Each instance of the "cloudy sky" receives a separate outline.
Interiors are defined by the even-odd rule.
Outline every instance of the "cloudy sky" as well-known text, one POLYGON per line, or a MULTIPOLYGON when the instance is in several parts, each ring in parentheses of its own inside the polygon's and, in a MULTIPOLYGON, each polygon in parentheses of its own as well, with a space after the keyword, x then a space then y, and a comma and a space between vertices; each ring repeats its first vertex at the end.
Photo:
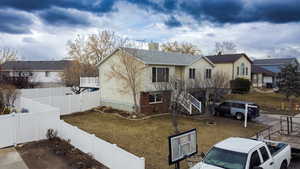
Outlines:
POLYGON ((250 57, 257 58, 263 58, 268 56, 279 57, 300 57, 300 0, 0 0, 0 46, 16 48, 21 56, 28 60, 60 59, 67 56, 66 43, 70 40, 75 39, 77 34, 84 35, 95 33, 99 30, 110 29, 127 38, 143 42, 152 42, 180 41, 191 42, 195 44, 206 54, 212 54, 216 42, 221 41, 231 41, 237 44, 239 51, 247 53, 250 57))

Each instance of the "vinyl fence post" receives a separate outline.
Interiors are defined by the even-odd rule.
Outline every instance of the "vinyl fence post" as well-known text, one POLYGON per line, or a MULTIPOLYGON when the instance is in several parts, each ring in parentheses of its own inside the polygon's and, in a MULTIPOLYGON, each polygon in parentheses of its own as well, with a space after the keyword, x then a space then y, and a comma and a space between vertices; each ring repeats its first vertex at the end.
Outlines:
POLYGON ((96 138, 95 134, 92 134, 91 137, 92 141, 91 139, 92 143, 91 150, 91 154, 93 155, 94 159, 96 159, 95 154, 96 156, 95 147, 96 138))

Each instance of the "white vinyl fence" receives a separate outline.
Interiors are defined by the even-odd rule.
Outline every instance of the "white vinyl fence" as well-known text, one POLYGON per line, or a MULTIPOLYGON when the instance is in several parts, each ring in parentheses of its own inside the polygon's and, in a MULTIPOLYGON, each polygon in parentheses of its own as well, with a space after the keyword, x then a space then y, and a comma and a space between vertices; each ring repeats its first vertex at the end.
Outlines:
POLYGON ((21 113, 5 115, 0 115, 0 133, 5 135, 0 137, 0 148, 6 147, 21 143, 35 141, 43 139, 46 139, 46 133, 49 128, 58 128, 60 120, 60 116, 58 112, 58 109, 32 101, 31 99, 24 98, 21 100, 22 104, 26 104, 29 106, 25 107, 29 110, 29 113, 21 113), (40 107, 45 106, 45 109, 38 110, 35 106, 40 107))
MULTIPOLYGON (((89 153, 98 161, 111 169, 145 169, 145 159, 136 156, 122 149, 116 145, 103 140, 78 128, 67 123, 60 119, 59 109, 22 96, 19 101, 23 108, 25 108, 30 112, 26 113, 21 113, 6 115, 0 115, 0 133, 4 135, 0 137, 0 148, 6 147, 22 143, 46 139, 46 134, 48 129, 54 129, 58 131, 58 136, 66 140, 70 140, 72 145, 85 153, 89 153)), ((84 103, 88 101, 85 100, 84 103)))
POLYGON ((120 148, 116 145, 105 141, 99 138, 94 135, 88 133, 63 121, 61 121, 58 131, 60 137, 66 140, 70 139, 72 145, 76 147, 82 151, 86 153, 92 154, 95 159, 111 169, 145 169, 145 159, 136 156, 120 148))
MULTIPOLYGON (((35 101, 39 102, 43 104, 49 105, 53 107, 59 108, 60 114, 63 115, 71 114, 77 112, 85 111, 95 107, 100 106, 100 95, 99 91, 82 93, 77 95, 66 95, 66 93, 70 93, 71 92, 69 88, 39 88, 37 89, 22 89, 21 92, 21 97, 29 98, 35 101)), ((20 107, 22 108, 22 104, 20 107)), ((38 107, 38 109, 42 109, 40 108, 38 107)))

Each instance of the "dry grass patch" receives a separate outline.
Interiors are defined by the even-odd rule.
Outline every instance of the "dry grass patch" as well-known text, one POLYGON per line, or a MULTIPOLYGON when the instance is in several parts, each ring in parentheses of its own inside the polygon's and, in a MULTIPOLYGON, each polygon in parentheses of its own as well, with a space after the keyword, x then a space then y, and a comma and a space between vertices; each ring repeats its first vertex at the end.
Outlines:
MULTIPOLYGON (((163 169, 174 168, 168 165, 168 136, 172 134, 173 129, 171 125, 170 115, 148 119, 146 120, 134 121, 126 120, 111 114, 92 112, 86 112, 62 117, 65 121, 82 129, 112 143, 116 144, 122 148, 140 157, 145 157, 146 161, 146 169, 163 169)), ((247 137, 253 136, 258 131, 264 127, 250 122, 248 129, 243 128, 241 122, 235 120, 223 118, 215 117, 198 120, 181 117, 179 119, 179 126, 182 131, 188 130, 192 128, 197 128, 198 138, 199 152, 203 151, 205 152, 213 145, 217 142, 232 136, 247 137), (207 122, 214 120, 217 125, 208 125, 207 122)), ((183 164, 182 169, 186 169, 187 165, 183 164)))

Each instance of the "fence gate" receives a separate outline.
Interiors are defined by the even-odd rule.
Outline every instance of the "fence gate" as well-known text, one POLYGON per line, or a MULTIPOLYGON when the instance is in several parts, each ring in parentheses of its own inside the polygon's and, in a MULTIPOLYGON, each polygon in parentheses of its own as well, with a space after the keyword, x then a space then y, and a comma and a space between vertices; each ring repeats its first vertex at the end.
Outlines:
POLYGON ((11 146, 15 144, 16 142, 16 133, 17 121, 17 117, 15 114, 12 114, 8 115, 1 115, 0 118, 0 132, 1 136, 0 143, 0 148, 11 146))

